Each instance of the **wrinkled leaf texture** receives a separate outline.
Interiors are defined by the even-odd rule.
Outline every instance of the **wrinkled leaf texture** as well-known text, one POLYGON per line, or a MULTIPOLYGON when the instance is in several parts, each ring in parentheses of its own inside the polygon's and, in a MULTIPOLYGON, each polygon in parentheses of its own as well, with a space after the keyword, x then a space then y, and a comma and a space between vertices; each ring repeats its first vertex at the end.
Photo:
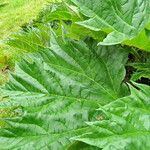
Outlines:
MULTIPOLYGON (((50 48, 42 49, 28 58, 17 64, 15 73, 11 73, 10 80, 1 90, 5 97, 9 97, 9 101, 7 100, 0 103, 0 108, 5 108, 12 107, 17 109, 13 110, 20 115, 14 118, 5 118, 4 120, 8 123, 8 127, 0 129, 0 149, 19 149, 23 150, 30 149, 30 150, 47 149, 57 150, 64 149, 71 149, 72 145, 74 145, 73 147, 78 147, 73 144, 75 143, 71 138, 81 135, 85 133, 91 132, 91 128, 85 123, 96 120, 98 114, 97 114, 96 109, 123 96, 127 93, 127 86, 122 82, 124 78, 125 74, 124 66, 127 60, 128 52, 119 46, 105 47, 97 47, 97 49, 91 48, 90 50, 84 42, 80 41, 79 42, 70 40, 68 41, 59 40, 56 35, 52 32, 50 44, 50 48)), ((85 144, 85 149, 98 149, 98 148, 90 146, 85 144)))
POLYGON ((98 110, 98 111, 102 112, 101 116, 102 120, 98 121, 90 122, 88 123, 91 128, 93 128, 92 133, 85 134, 79 137, 74 138, 74 139, 96 146, 105 150, 136 150, 146 150, 150 149, 150 142, 149 144, 150 136, 150 108, 149 110, 150 104, 150 87, 146 85, 141 85, 135 84, 140 90, 140 91, 130 86, 131 94, 132 95, 117 100, 106 105, 98 110))
POLYGON ((141 78, 145 78, 150 79, 150 62, 147 62, 143 63, 134 63, 128 64, 131 66, 137 70, 133 73, 131 80, 132 79, 134 81, 140 80, 141 78))
POLYGON ((148 0, 138 0, 140 1, 134 0, 71 0, 80 10, 80 12, 90 19, 87 20, 78 22, 77 23, 92 30, 97 31, 104 31, 108 33, 107 37, 101 42, 98 44, 103 45, 112 45, 120 43, 124 43, 128 45, 130 45, 143 49, 150 50, 147 44, 149 40, 145 33, 144 29, 149 22, 150 12, 150 1, 148 0), (143 41, 140 40, 145 40, 143 41))
POLYGON ((76 24, 77 23, 74 22, 83 20, 79 13, 76 9, 78 9, 76 7, 69 4, 59 3, 54 4, 50 4, 50 5, 47 9, 43 11, 37 20, 33 24, 26 27, 21 31, 12 35, 11 36, 6 42, 7 44, 13 48, 18 49, 21 54, 24 52, 31 52, 39 50, 41 48, 49 47, 50 45, 49 40, 50 42, 50 29, 53 28, 57 34, 57 35, 62 36, 62 25, 64 29, 65 27, 65 32, 64 36, 70 38, 77 40, 85 39, 87 37, 91 37, 97 40, 103 40, 103 38, 107 35, 103 32, 97 32, 90 30, 86 30, 88 29, 84 27, 76 24))

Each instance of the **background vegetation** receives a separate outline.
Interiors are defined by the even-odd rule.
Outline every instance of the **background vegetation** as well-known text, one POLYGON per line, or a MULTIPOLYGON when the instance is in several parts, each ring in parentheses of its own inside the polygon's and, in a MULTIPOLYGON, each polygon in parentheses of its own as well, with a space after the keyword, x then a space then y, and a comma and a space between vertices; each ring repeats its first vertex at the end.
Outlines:
MULTIPOLYGON (((47 0, 0 0, 0 84, 2 84, 6 82, 8 78, 8 71, 12 70, 14 65, 15 59, 16 59, 19 52, 15 49, 5 44, 6 39, 13 33, 18 31, 21 30, 22 27, 27 25, 28 24, 32 23, 33 20, 37 17, 39 13, 45 6, 49 1, 47 0)), ((9 111, 5 111, 1 110, 0 113, 0 117, 3 117, 8 115, 9 113, 9 111)), ((0 95, 0 97, 0 102, 2 99, 0 95)), ((0 125, 3 125, 3 123, 0 123, 0 125)))
POLYGON ((48 1, 49 0, 0 0, 0 83, 1 83, 5 82, 5 78, 7 77, 6 71, 7 73, 8 65, 10 69, 10 67, 13 66, 13 60, 15 59, 18 52, 15 50, 9 47, 8 45, 4 44, 5 40, 13 33, 18 31, 19 30, 24 26, 27 24, 30 24, 36 18, 39 13, 43 8, 48 1))
MULTIPOLYGON (((122 0, 118 1, 102 0, 67 0, 63 2, 50 3, 38 14, 36 18, 26 23, 21 23, 14 33, 9 35, 7 39, 2 38, 3 48, 3 52, 1 61, 1 73, 6 80, 8 71, 12 70, 7 83, 0 87, 1 96, 0 103, 0 119, 1 123, 0 134, 0 147, 3 149, 47 149, 58 150, 63 149, 74 150, 78 149, 91 150, 103 149, 108 150, 112 149, 133 150, 150 149, 150 128, 149 124, 150 120, 150 105, 149 101, 150 93, 150 49, 149 45, 150 41, 149 37, 150 33, 149 27, 150 19, 150 1, 144 0, 139 1, 135 0, 127 1, 122 0), (19 62, 14 66, 16 60, 19 62)), ((7 8, 7 4, 3 3, 1 8, 7 8)), ((20 7, 27 4, 19 2, 20 7)), ((41 6, 43 9, 45 1, 41 6)))

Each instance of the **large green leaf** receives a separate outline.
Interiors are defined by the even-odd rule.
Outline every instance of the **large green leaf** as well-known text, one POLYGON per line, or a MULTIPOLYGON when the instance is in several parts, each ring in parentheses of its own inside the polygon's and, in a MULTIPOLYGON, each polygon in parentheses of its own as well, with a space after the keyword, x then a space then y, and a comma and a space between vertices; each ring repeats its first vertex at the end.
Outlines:
POLYGON ((105 31, 109 33, 107 37, 101 42, 98 44, 105 45, 111 45, 120 43, 126 40, 131 39, 135 37, 142 31, 149 21, 149 15, 150 11, 149 7, 150 5, 150 1, 148 0, 139 0, 141 1, 133 0, 70 0, 73 2, 79 7, 81 12, 90 19, 77 23, 79 24, 90 29, 97 31, 101 30, 105 31))
POLYGON ((145 85, 138 85, 136 86, 140 89, 138 90, 131 86, 130 88, 131 92, 131 95, 117 100, 103 107, 98 111, 99 115, 99 117, 97 117, 97 121, 87 123, 89 124, 89 125, 93 130, 93 132, 85 134, 79 137, 76 137, 75 139, 97 147, 102 148, 105 150, 136 150, 146 150, 150 149, 150 142, 149 144, 150 138, 150 87, 145 85))
POLYGON ((57 150, 69 148, 73 142, 70 138, 77 136, 89 131, 90 129, 85 122, 88 122, 93 120, 95 116, 95 111, 99 106, 115 100, 120 97, 126 94, 126 86, 122 82, 126 73, 124 68, 127 58, 128 52, 118 46, 110 47, 99 47, 96 49, 93 48, 89 49, 87 45, 83 42, 70 41, 64 40, 66 41, 59 40, 52 31, 50 46, 50 49, 44 49, 39 52, 34 54, 29 58, 16 65, 16 69, 15 73, 12 73, 9 81, 2 90, 2 92, 5 97, 9 97, 10 101, 4 101, 0 103, 0 107, 3 108, 13 107, 15 112, 20 116, 10 119, 5 119, 9 126, 0 130, 0 149, 31 149, 35 150, 42 149, 48 149, 57 150))

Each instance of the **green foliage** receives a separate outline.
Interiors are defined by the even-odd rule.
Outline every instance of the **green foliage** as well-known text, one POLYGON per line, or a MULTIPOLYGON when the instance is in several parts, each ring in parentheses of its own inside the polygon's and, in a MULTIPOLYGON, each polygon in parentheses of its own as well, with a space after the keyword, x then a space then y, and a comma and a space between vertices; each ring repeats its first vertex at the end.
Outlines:
MULTIPOLYGON (((130 46, 132 46, 136 47, 142 50, 146 50, 146 51, 150 52, 150 46, 149 42, 150 44, 150 39, 147 33, 146 34, 146 30, 142 30, 138 35, 139 36, 137 36, 131 40, 128 40, 123 43, 130 46)), ((148 26, 149 30, 150 28, 150 23, 148 26)))
POLYGON ((150 63, 146 62, 148 63, 133 63, 129 65, 133 67, 136 69, 136 70, 134 74, 132 76, 132 80, 135 81, 136 81, 142 78, 142 77, 150 79, 150 63))
POLYGON ((111 0, 71 0, 74 4, 78 6, 82 14, 89 18, 88 20, 77 22, 79 24, 95 31, 104 31, 108 34, 106 38, 101 42, 98 44, 103 45, 112 45, 120 43, 124 43, 127 44, 148 50, 150 50, 149 47, 145 47, 146 44, 149 40, 143 31, 146 26, 149 22, 149 18, 150 8, 149 10, 150 2, 147 0, 138 1, 136 0, 128 0, 130 1, 118 0, 113 1, 111 0), (143 41, 143 37, 144 37, 144 43, 139 42, 139 41, 141 37, 143 41), (138 34, 141 33, 141 36, 137 38, 138 34))
POLYGON ((33 52, 37 51, 40 47, 47 47, 49 46, 50 36, 50 26, 46 25, 42 25, 42 26, 37 28, 33 27, 28 27, 25 31, 23 30, 18 33, 15 34, 11 36, 11 37, 7 42, 8 45, 14 48, 20 52, 20 54, 21 54, 25 52, 33 52))
POLYGON ((150 108, 149 110, 150 105, 149 101, 150 95, 150 87, 145 85, 139 85, 135 84, 140 90, 140 91, 131 86, 130 85, 131 95, 117 100, 106 105, 98 110, 98 112, 101 112, 101 116, 99 118, 102 120, 92 122, 88 122, 88 124, 92 129, 93 132, 85 134, 81 136, 74 138, 75 139, 97 147, 102 148, 105 150, 109 150, 113 149, 115 150, 119 149, 124 150, 148 150, 150 147, 150 142, 149 144, 150 136, 150 108))
POLYGON ((21 26, 35 18, 36 16, 39 12, 41 8, 45 5, 47 0, 37 0, 39 1, 33 0, 0 0, 0 20, 1 20, 0 27, 0 40, 2 40, 7 37, 13 32, 14 32, 21 28, 19 27, 21 26), (29 12, 31 13, 28 13, 29 12))
POLYGON ((74 22, 83 20, 82 16, 80 15, 75 6, 69 5, 65 3, 56 3, 52 4, 44 10, 41 13, 36 21, 31 25, 26 27, 20 32, 13 35, 8 39, 7 44, 12 47, 16 48, 22 52, 28 52, 35 51, 39 49, 39 47, 47 47, 49 46, 50 36, 50 29, 53 28, 58 35, 61 36, 63 35, 61 34, 65 34, 65 37, 68 37, 77 40, 84 39, 87 37, 92 37, 97 40, 101 40, 107 35, 103 32, 94 32, 76 24, 77 23, 74 22), (62 25, 63 27, 63 31, 66 33, 62 33, 62 25))
MULTIPOLYGON (((0 122, 3 126, 0 130, 0 149, 5 150, 37 150, 41 149, 46 150, 113 150, 135 150, 146 150, 150 149, 149 139, 150 141, 150 110, 149 108, 150 86, 133 82, 131 80, 138 81, 143 77, 150 80, 150 72, 149 55, 136 48, 127 46, 115 45, 119 43, 125 44, 147 50, 149 46, 149 27, 145 25, 149 24, 149 0, 143 0, 139 1, 133 0, 85 0, 69 0, 69 2, 54 3, 41 12, 37 20, 26 26, 19 32, 11 36, 7 41, 8 45, 19 52, 20 61, 16 65, 14 71, 10 73, 9 81, 4 86, 0 88, 1 95, 0 100, 0 122), (27 52, 31 54, 26 54, 23 58, 20 56, 27 52), (128 70, 129 65, 132 69, 128 70), (140 37, 147 37, 142 39, 140 37)), ((3 71, 3 74, 10 69, 7 66, 3 71)), ((0 9, 6 6, 0 6, 0 9)), ((0 61, 7 61, 2 59, 0 61)))
POLYGON ((140 51, 137 51, 133 49, 133 53, 132 54, 133 60, 130 60, 127 65, 128 65, 128 66, 133 73, 132 72, 131 79, 132 81, 136 81, 143 82, 143 83, 147 82, 148 86, 150 83, 150 79, 149 81, 150 77, 150 53, 144 52, 144 53, 140 51))
POLYGON ((0 85, 6 81, 5 78, 7 78, 7 73, 2 71, 6 69, 5 68, 9 67, 9 69, 12 69, 14 65, 14 62, 20 53, 18 55, 18 51, 15 49, 11 47, 11 48, 7 45, 4 43, 5 39, 9 37, 12 33, 17 31, 21 29, 21 26, 30 22, 32 22, 32 20, 36 18, 36 16, 45 5, 47 0, 0 0, 0 85))
POLYGON ((5 119, 11 128, 1 129, 0 146, 3 149, 40 149, 44 147, 48 149, 66 149, 72 142, 69 138, 88 132, 88 128, 86 122, 92 121, 95 117, 94 112, 98 107, 125 95, 128 90, 126 86, 122 81, 124 79, 125 73, 124 65, 127 60, 127 54, 129 53, 118 46, 112 47, 98 47, 95 49, 89 49, 85 43, 81 42, 77 42, 70 40, 60 41, 52 32, 50 44, 50 49, 44 49, 39 52, 34 54, 29 58, 23 61, 16 66, 16 72, 11 74, 10 80, 1 91, 5 97, 9 97, 11 101, 5 101, 1 102, 0 107, 4 109, 10 107, 18 108, 14 111, 19 111, 22 115, 14 119, 5 119), (117 58, 117 62, 113 61, 117 58))

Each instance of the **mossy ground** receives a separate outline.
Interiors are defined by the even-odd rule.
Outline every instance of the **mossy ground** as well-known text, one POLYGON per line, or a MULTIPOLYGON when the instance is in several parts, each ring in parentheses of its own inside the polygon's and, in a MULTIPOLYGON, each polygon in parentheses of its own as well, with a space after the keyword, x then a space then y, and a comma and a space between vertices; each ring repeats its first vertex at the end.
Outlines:
POLYGON ((23 24, 31 22, 36 17, 39 12, 43 7, 45 4, 47 0, 0 0, 0 5, 1 3, 0 10, 0 39, 3 39, 7 37, 13 32, 18 31, 16 30, 20 29, 23 24))
POLYGON ((0 84, 3 84, 7 79, 5 68, 11 67, 14 61, 15 55, 17 55, 17 52, 4 44, 5 39, 7 39, 11 34, 20 30, 22 26, 31 22, 32 22, 32 20, 36 19, 36 17, 43 8, 48 1, 49 0, 0 0, 0 84))

